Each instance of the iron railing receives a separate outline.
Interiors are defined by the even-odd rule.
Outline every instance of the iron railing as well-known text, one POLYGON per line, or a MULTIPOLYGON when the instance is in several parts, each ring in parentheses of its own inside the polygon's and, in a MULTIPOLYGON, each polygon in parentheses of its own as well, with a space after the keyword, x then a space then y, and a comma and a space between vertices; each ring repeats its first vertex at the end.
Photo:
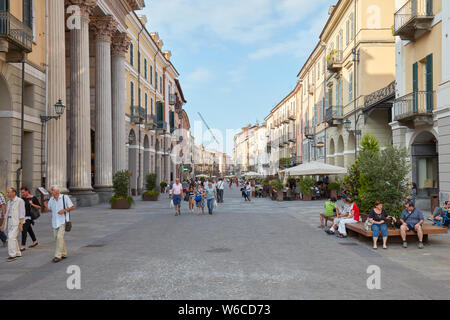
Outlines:
POLYGON ((343 107, 341 106, 332 106, 326 109, 325 121, 331 121, 335 119, 342 119, 343 117, 343 107))
POLYGON ((147 115, 144 108, 137 106, 131 106, 131 122, 136 123, 142 123, 147 119, 147 115))
POLYGON ((398 35, 398 32, 405 26, 414 19, 420 17, 430 17, 430 18, 434 17, 433 8, 433 0, 409 0, 406 4, 397 11, 394 16, 394 35, 398 35))
POLYGON ((417 91, 419 92, 414 92, 399 98, 394 101, 394 120, 401 120, 412 116, 419 115, 432 115, 434 104, 436 100, 434 91, 417 91))
POLYGON ((28 53, 32 51, 33 34, 31 29, 22 22, 15 17, 10 13, 6 11, 0 11, 0 36, 5 36, 11 41, 12 41, 21 48, 28 53))
POLYGON ((336 68, 339 68, 339 65, 336 64, 341 64, 343 59, 343 52, 340 50, 334 49, 328 54, 327 59, 327 67, 329 71, 335 71, 336 68))

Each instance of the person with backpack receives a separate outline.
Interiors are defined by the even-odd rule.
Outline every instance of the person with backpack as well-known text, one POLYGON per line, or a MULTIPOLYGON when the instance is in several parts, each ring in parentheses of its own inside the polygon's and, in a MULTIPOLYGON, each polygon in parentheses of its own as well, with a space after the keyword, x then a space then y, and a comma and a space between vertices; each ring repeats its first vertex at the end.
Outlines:
POLYGON ((70 221, 70 216, 67 214, 71 211, 75 209, 74 205, 68 196, 60 194, 59 186, 51 186, 51 192, 52 196, 49 200, 44 202, 44 205, 47 211, 51 211, 52 215, 52 226, 56 243, 55 255, 52 261, 55 263, 59 262, 63 259, 67 258, 67 252, 64 237, 66 229, 66 223, 70 221))
POLYGON ((27 233, 29 234, 33 242, 29 247, 30 248, 36 247, 39 244, 34 233, 32 226, 37 218, 39 218, 39 211, 41 210, 41 206, 38 199, 34 196, 31 195, 27 187, 22 187, 21 190, 22 199, 24 200, 25 204, 25 212, 26 210, 25 218, 25 222, 23 226, 21 247, 20 250, 25 252, 26 248, 27 233))

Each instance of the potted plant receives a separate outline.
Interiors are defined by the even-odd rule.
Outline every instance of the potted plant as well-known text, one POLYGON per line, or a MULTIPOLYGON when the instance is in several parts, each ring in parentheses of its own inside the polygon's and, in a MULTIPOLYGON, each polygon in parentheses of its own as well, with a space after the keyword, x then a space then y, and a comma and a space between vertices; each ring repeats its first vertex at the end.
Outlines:
POLYGON ((311 201, 312 199, 312 189, 314 186, 314 179, 310 177, 304 177, 301 179, 300 186, 300 192, 302 193, 304 202, 305 201, 311 201))
POLYGON ((145 201, 157 201, 160 193, 156 190, 156 181, 157 177, 155 173, 152 173, 145 176, 146 181, 145 186, 146 190, 142 195, 142 200, 145 201))
POLYGON ((129 209, 134 202, 134 199, 130 196, 128 192, 130 184, 129 181, 129 174, 127 170, 122 170, 124 171, 119 171, 114 175, 113 180, 113 189, 114 193, 110 201, 111 205, 111 209, 129 209))
POLYGON ((283 189, 283 185, 279 178, 277 178, 270 181, 270 185, 275 189, 276 193, 276 197, 274 198, 271 199, 273 200, 282 201, 284 200, 283 189))
POLYGON ((330 197, 333 198, 337 199, 337 194, 340 188, 340 184, 337 182, 332 182, 328 184, 328 190, 330 190, 330 197))

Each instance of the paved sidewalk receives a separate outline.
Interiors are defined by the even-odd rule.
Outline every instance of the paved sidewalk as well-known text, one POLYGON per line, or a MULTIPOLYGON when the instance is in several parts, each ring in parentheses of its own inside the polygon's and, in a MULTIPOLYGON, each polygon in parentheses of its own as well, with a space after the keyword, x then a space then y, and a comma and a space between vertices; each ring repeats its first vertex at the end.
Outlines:
POLYGON ((323 201, 302 202, 298 201, 277 202, 266 199, 255 199, 251 202, 244 202, 236 186, 232 191, 225 189, 225 204, 220 204, 213 215, 199 216, 188 212, 187 203, 183 202, 182 215, 175 218, 173 209, 169 209, 168 195, 162 194, 159 202, 137 202, 132 210, 112 211, 107 205, 78 209, 72 213, 73 229, 66 237, 69 258, 57 264, 51 262, 55 250, 49 214, 44 214, 35 226, 39 247, 26 250, 18 261, 6 263, 7 250, 0 248, 0 299, 305 299, 424 299, 447 298, 450 291, 450 258, 448 254, 450 239, 448 235, 430 236, 430 242, 420 251, 413 242, 406 250, 399 244, 391 244, 388 250, 372 251, 370 242, 361 242, 354 238, 341 239, 327 235, 317 227, 319 223, 318 215, 323 206, 323 201), (366 284, 368 276, 366 268, 374 264, 381 268, 382 290, 368 290, 366 284), (81 290, 68 290, 66 284, 68 276, 67 267, 77 265, 81 270, 81 290))

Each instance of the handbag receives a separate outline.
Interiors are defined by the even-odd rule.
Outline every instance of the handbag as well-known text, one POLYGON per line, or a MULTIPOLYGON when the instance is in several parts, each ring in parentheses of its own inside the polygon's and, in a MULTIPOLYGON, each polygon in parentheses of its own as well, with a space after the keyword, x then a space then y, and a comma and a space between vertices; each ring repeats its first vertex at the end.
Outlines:
POLYGON ((31 218, 33 221, 38 219, 40 216, 40 210, 39 210, 34 207, 30 205, 30 214, 31 218))
MULTIPOLYGON (((72 228, 72 225, 71 221, 67 221, 67 218, 66 213, 64 213, 66 222, 65 223, 65 230, 66 232, 70 232, 72 228)), ((65 201, 65 197, 66 196, 62 195, 63 201, 63 207, 65 211, 66 208, 65 201)))
POLYGON ((364 224, 364 227, 366 231, 372 230, 371 229, 371 227, 373 223, 372 224, 369 220, 369 218, 367 218, 364 224))

